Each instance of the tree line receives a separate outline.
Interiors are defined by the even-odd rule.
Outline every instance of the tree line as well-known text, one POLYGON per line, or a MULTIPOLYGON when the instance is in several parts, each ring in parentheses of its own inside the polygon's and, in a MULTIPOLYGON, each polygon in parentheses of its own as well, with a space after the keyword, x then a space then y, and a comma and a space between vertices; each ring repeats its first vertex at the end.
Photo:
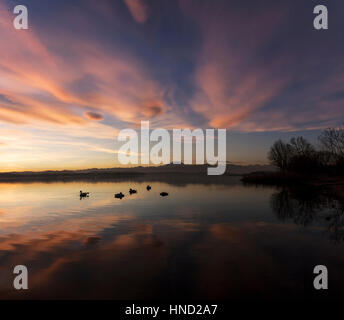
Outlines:
POLYGON ((337 128, 329 128, 325 130, 319 135, 317 148, 301 136, 291 138, 289 142, 285 142, 280 139, 278 140, 272 145, 268 154, 268 158, 272 164, 276 166, 283 171, 289 171, 299 173, 321 173, 344 174, 344 125, 337 128))

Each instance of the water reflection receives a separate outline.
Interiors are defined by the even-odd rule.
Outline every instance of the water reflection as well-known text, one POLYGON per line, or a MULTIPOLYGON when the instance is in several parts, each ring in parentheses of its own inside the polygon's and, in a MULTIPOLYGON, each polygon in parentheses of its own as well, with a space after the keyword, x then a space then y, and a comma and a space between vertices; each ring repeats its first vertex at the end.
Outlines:
POLYGON ((271 204, 274 212, 279 219, 283 221, 291 219, 294 223, 306 226, 312 224, 316 224, 327 227, 329 237, 333 242, 338 243, 344 240, 344 203, 334 194, 323 188, 317 187, 311 187, 307 187, 289 188, 285 188, 271 196, 271 204))
POLYGON ((292 190, 283 190, 276 193, 275 189, 244 186, 236 177, 205 184, 199 181, 146 181, 91 182, 0 184, 0 298, 61 299, 101 299, 210 298, 214 299, 295 297, 299 298, 312 296, 313 267, 321 262, 331 268, 331 295, 342 298, 344 285, 343 269, 344 259, 342 241, 335 246, 323 236, 326 231, 342 240, 342 214, 335 214, 338 203, 324 195, 298 193, 292 190), (13 289, 13 267, 19 264, 25 264, 29 270, 29 291, 17 291, 13 289), (115 193, 127 191, 130 187, 135 188, 138 192, 121 200, 113 198, 115 193), (90 198, 79 199, 79 190, 90 191, 90 198), (158 193, 162 190, 169 192, 169 197, 162 198, 158 193), (146 190, 147 183, 153 187, 151 191, 146 190), (300 228, 299 224, 308 226, 300 228))

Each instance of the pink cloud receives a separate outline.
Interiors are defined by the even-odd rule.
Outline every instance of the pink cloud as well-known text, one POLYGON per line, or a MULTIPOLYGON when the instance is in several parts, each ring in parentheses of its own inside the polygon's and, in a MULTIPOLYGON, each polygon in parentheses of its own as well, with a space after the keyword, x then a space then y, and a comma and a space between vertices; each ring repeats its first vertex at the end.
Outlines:
POLYGON ((89 120, 99 120, 87 112, 91 104, 96 114, 109 114, 120 120, 135 124, 141 120, 157 117, 164 113, 166 103, 163 98, 164 88, 151 79, 149 69, 136 58, 128 53, 124 53, 119 49, 114 52, 107 52, 100 44, 83 41, 67 35, 59 40, 59 46, 65 48, 73 59, 67 60, 51 52, 46 44, 50 41, 51 35, 45 37, 44 33, 38 37, 33 27, 27 31, 19 31, 14 29, 11 23, 13 18, 6 9, 4 5, 0 5, 0 36, 2 40, 0 46, 0 93, 13 103, 0 101, 0 121, 21 124, 44 122, 60 124, 82 124, 86 125, 89 120), (96 87, 80 92, 72 86, 83 78, 91 78, 96 87))
MULTIPOLYGON (((290 82, 290 77, 279 72, 282 64, 293 63, 293 58, 286 54, 274 59, 257 62, 254 56, 271 38, 274 31, 284 19, 283 10, 272 7, 255 13, 225 10, 219 5, 203 6, 197 2, 182 1, 181 6, 184 14, 191 21, 201 34, 201 50, 192 58, 196 68, 187 75, 195 89, 183 107, 176 97, 181 92, 177 83, 162 84, 154 79, 149 65, 145 65, 142 59, 134 53, 115 46, 110 49, 101 45, 94 37, 91 42, 71 34, 44 33, 44 30, 35 30, 33 25, 28 31, 16 31, 12 25, 13 17, 4 5, 0 5, 0 95, 7 97, 4 101, 0 100, 0 121, 17 124, 30 124, 45 123, 59 125, 89 126, 90 121, 98 126, 102 123, 94 121, 107 117, 135 125, 141 120, 151 119, 152 126, 177 127, 193 127, 178 109, 189 111, 189 109, 205 118, 206 125, 246 131, 269 130, 276 128, 291 128, 301 126, 301 122, 311 118, 320 120, 320 115, 341 116, 339 102, 322 101, 323 88, 317 88, 314 94, 317 104, 311 108, 300 110, 297 117, 288 115, 288 108, 277 111, 269 111, 269 121, 262 108, 270 101, 279 95, 290 82), (63 49, 63 55, 50 50, 51 46, 56 44, 63 49), (87 90, 78 90, 78 85, 87 82, 87 90), (101 116, 94 116, 89 112, 91 106, 93 113, 101 116)), ((144 22, 148 17, 148 8, 143 1, 133 0, 125 1, 136 22, 144 22)), ((336 78, 324 85, 325 91, 341 90, 343 81, 336 78)), ((78 24, 90 28, 87 18, 77 15, 78 24)), ((105 2, 99 7, 97 12, 104 13, 108 12, 105 2)), ((75 12, 66 18, 71 19, 75 17, 75 12)))
POLYGON ((190 102, 193 110, 204 115, 208 120, 210 125, 214 127, 223 127, 227 128, 240 127, 240 123, 250 118, 252 114, 280 92, 287 82, 287 78, 273 76, 278 68, 283 58, 273 61, 267 61, 264 65, 250 64, 252 60, 252 53, 257 51, 260 46, 270 38, 271 32, 280 22, 283 17, 280 11, 268 10, 246 18, 244 13, 226 10, 222 10, 220 6, 209 7, 193 6, 188 3, 181 2, 184 12, 193 18, 199 26, 203 36, 203 45, 196 63, 196 70, 194 76, 194 80, 197 90, 190 102), (253 30, 259 37, 252 36, 253 30))
POLYGON ((146 5, 143 0, 124 0, 124 1, 128 8, 135 21, 138 23, 143 23, 147 21, 149 15, 148 11, 148 7, 146 5))
MULTIPOLYGON (((270 6, 262 10, 257 6, 254 15, 251 11, 238 10, 234 5, 230 9, 223 3, 216 6, 189 1, 179 1, 185 15, 192 19, 198 27, 202 35, 202 45, 198 56, 195 61, 196 66, 193 80, 196 90, 189 103, 194 111, 201 114, 207 119, 210 126, 228 128, 239 131, 261 131, 280 130, 284 131, 315 128, 313 123, 321 122, 323 127, 331 124, 331 120, 341 117, 343 113, 339 105, 341 101, 322 101, 323 97, 343 90, 343 83, 341 74, 335 73, 335 79, 328 78, 320 84, 308 77, 308 73, 295 73, 295 65, 299 64, 300 53, 290 50, 281 51, 276 54, 272 54, 276 44, 276 31, 285 26, 288 11, 282 6, 270 6), (282 98, 285 90, 298 85, 300 89, 287 93, 285 102, 282 98), (300 86, 300 83, 312 83, 313 87, 309 88, 300 86), (275 106, 271 105, 272 101, 278 101, 275 106), (291 72, 287 69, 291 65, 291 72)), ((283 39, 278 40, 283 44, 283 39)))

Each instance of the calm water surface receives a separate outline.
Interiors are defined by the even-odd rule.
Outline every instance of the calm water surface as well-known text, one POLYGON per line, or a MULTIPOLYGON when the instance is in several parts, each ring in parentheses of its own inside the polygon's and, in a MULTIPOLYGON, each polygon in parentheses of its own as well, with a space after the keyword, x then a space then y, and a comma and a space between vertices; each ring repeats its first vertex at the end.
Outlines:
POLYGON ((344 248, 342 238, 342 217, 341 204, 327 195, 301 191, 245 186, 236 178, 230 178, 226 184, 177 184, 158 182, 139 182, 135 181, 90 183, 80 182, 60 183, 0 183, 0 298, 127 299, 173 298, 265 298, 288 297, 292 298, 317 297, 312 285, 314 265, 325 264, 329 270, 329 290, 326 297, 344 297, 344 248), (27 266, 29 273, 29 291, 15 291, 13 287, 13 267, 20 264, 27 266), (79 200, 79 189, 90 191, 90 197, 79 200), (121 200, 114 198, 114 193, 123 191, 127 195, 121 200), (128 196, 129 187, 137 189, 139 194, 128 196), (158 196, 161 191, 169 192, 169 196, 164 198, 158 196), (146 189, 147 183, 153 187, 149 193, 146 189))

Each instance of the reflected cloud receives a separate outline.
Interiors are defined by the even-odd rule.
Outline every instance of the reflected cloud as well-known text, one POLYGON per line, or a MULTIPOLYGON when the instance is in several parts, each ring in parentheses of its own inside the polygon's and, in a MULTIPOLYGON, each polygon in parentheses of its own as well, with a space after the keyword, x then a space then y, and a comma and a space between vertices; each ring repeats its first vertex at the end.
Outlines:
MULTIPOLYGON (((276 194, 276 190, 270 188, 258 189, 241 185, 234 177, 232 184, 186 184, 182 186, 151 181, 152 189, 149 193, 145 188, 148 182, 129 181, 92 183, 86 182, 54 183, 8 184, 0 185, 0 226, 0 253, 2 261, 0 268, 0 298, 21 299, 21 292, 12 289, 13 265, 24 264, 29 268, 30 284, 26 296, 32 299, 104 299, 181 298, 238 299, 258 296, 262 299, 276 297, 276 292, 283 296, 304 297, 305 266, 313 266, 321 255, 334 274, 341 269, 343 259, 338 254, 342 232, 343 211, 339 210, 337 201, 311 191, 307 194, 297 190, 289 193, 276 194), (126 189, 129 185, 138 190, 138 197, 128 197, 125 202, 113 198, 113 192, 126 189), (329 241, 322 241, 326 230, 338 241, 336 247, 329 241), (81 188, 90 192, 90 197, 81 202, 77 195, 81 188), (158 192, 161 188, 170 192, 170 199, 161 199, 158 192), (301 228, 297 225, 306 222, 307 228, 301 228), (277 210, 278 220, 271 214, 277 210), (304 215, 307 219, 298 217, 304 215)), ((342 287, 342 283, 337 276, 335 287, 342 287)))

